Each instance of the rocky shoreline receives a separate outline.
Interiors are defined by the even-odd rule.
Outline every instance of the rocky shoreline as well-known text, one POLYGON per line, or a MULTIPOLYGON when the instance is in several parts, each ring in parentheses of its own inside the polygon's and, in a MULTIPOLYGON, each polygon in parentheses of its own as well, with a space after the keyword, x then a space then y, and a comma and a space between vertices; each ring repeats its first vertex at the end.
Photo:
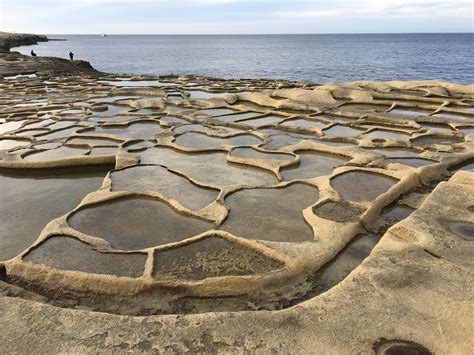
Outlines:
POLYGON ((10 50, 14 47, 26 45, 33 45, 39 42, 45 42, 50 40, 46 36, 30 34, 20 34, 0 32, 0 77, 34 73, 38 72, 43 73, 57 74, 62 73, 98 73, 89 62, 81 60, 76 60, 72 61, 61 58, 53 57, 44 57, 40 56, 36 57, 28 56, 10 50))
POLYGON ((195 76, 139 76, 99 73, 87 63, 7 52, 0 55, 0 189, 0 227, 7 232, 0 235, 0 351, 8 353, 180 352, 390 354, 464 354, 472 349, 473 292, 474 160, 474 86, 434 81, 359 82, 319 85, 310 83, 255 79, 227 80, 195 76))
POLYGON ((21 34, 4 32, 0 32, 0 52, 8 52, 11 48, 20 46, 37 44, 39 42, 46 42, 50 40, 44 35, 28 34, 21 34))

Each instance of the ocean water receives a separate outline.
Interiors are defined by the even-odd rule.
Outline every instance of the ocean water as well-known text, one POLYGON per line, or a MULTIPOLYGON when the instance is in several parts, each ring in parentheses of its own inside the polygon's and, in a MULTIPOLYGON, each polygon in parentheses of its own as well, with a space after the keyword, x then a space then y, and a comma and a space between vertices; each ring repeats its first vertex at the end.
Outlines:
POLYGON ((308 80, 319 83, 364 80, 400 80, 437 79, 468 84, 474 82, 474 33, 469 33, 447 34, 319 34, 297 35, 111 35, 104 37, 97 35, 48 35, 53 39, 66 39, 66 41, 55 41, 13 49, 28 55, 32 48, 39 56, 55 56, 67 58, 70 49, 75 54, 75 58, 89 61, 98 70, 115 73, 158 74, 191 74, 227 78, 274 78, 296 80, 308 80))

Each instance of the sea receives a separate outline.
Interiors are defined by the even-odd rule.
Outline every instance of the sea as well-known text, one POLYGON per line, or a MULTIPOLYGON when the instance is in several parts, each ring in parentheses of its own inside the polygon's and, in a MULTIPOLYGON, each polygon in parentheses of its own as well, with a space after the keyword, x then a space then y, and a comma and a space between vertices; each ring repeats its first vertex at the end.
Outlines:
POLYGON ((305 80, 317 83, 358 81, 363 80, 422 80, 433 79, 468 84, 474 83, 474 33, 452 33, 418 34, 312 34, 290 35, 109 35, 105 37, 99 35, 47 35, 52 39, 63 39, 13 49, 28 55, 32 49, 40 56, 54 56, 68 58, 69 51, 74 52, 74 58, 88 61, 98 70, 111 73, 144 74, 188 74, 227 78, 259 78, 305 80))

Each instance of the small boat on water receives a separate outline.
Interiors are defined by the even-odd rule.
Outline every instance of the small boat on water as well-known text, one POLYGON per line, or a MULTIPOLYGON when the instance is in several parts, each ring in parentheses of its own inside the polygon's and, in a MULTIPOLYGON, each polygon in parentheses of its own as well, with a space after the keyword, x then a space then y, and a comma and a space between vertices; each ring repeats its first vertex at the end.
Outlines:
POLYGON ((103 32, 101 36, 103 37, 107 37, 108 36, 104 33, 103 32))

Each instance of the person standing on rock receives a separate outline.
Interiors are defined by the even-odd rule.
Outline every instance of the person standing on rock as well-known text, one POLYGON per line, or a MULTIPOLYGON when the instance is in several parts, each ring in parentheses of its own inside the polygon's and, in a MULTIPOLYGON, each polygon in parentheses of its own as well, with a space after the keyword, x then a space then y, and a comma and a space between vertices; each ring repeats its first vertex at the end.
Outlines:
POLYGON ((37 56, 35 52, 32 50, 31 51, 31 56, 36 57, 37 56))
POLYGON ((74 54, 73 54, 71 50, 69 53, 70 60, 72 61, 73 59, 74 54))

